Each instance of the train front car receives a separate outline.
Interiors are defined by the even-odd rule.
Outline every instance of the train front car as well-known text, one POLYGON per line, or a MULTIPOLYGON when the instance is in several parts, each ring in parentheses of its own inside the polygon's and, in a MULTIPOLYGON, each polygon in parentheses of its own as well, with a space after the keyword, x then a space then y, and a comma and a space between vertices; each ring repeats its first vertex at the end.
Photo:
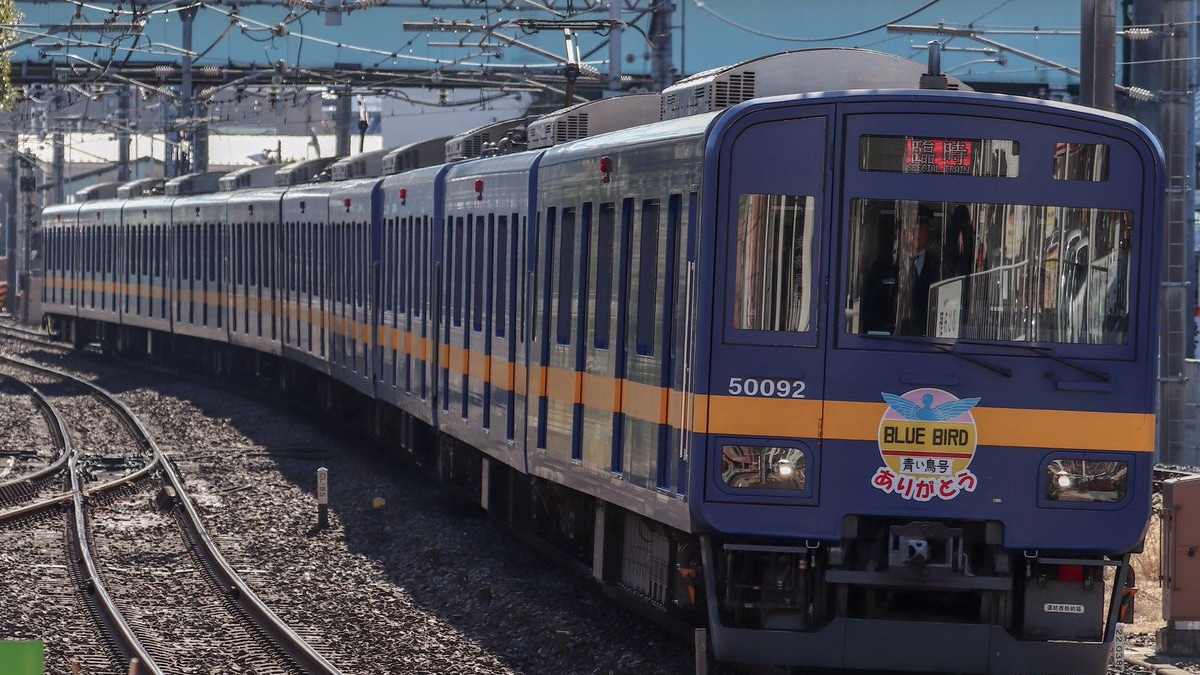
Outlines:
POLYGON ((692 506, 700 527, 710 628, 719 660, 837 668, 995 673, 1102 673, 1113 641, 1131 552, 1138 549, 1148 521, 1154 436, 1155 336, 1163 179, 1162 156, 1153 137, 1131 120, 1074 106, 961 92, 911 90, 760 99, 731 109, 710 131, 705 182, 709 186, 700 268, 716 272, 701 283, 700 312, 710 314, 711 334, 700 337, 697 428, 704 430, 692 506))

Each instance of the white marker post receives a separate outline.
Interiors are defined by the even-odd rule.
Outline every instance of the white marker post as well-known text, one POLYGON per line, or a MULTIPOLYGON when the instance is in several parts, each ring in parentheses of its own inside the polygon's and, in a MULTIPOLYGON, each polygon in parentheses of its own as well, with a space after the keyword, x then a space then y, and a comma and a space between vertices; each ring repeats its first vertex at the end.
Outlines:
POLYGON ((328 468, 320 467, 317 471, 317 483, 318 523, 318 528, 324 528, 328 527, 328 468))

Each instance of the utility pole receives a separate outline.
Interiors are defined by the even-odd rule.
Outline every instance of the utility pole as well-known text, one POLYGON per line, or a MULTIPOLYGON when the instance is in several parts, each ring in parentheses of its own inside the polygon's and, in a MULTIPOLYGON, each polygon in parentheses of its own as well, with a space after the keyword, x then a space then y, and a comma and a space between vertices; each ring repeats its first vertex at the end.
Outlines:
POLYGON ((9 159, 9 183, 7 195, 6 225, 5 232, 5 245, 7 262, 6 278, 8 290, 5 301, 5 310, 10 314, 15 314, 17 310, 17 241, 18 219, 19 153, 17 142, 17 136, 13 134, 13 145, 9 159))
POLYGON ((59 204, 65 202, 65 141, 63 132, 59 129, 55 129, 51 135, 53 147, 51 178, 52 191, 50 197, 50 203, 59 204))
POLYGON ((181 12, 183 56, 181 62, 181 113, 192 160, 185 171, 189 173, 207 171, 208 162, 207 123, 200 120, 200 111, 205 109, 203 105, 197 106, 193 90, 193 59, 192 55, 194 21, 199 9, 198 4, 188 4, 181 12))
POLYGON ((661 0, 655 4, 652 14, 650 28, 650 33, 653 44, 651 61, 652 91, 659 92, 674 83, 674 69, 672 61, 673 50, 671 33, 674 9, 674 3, 669 0, 661 0))
POLYGON ((621 41, 623 30, 621 23, 621 2, 613 0, 610 4, 610 18, 611 26, 608 43, 609 53, 608 88, 611 91, 620 91, 622 75, 622 49, 621 41))
POLYGON ((351 108, 350 93, 348 89, 337 93, 335 116, 336 130, 336 156, 341 157, 350 156, 350 130, 351 108))
POLYGON ((117 125, 116 135, 118 143, 118 155, 117 178, 120 182, 126 182, 130 180, 130 145, 131 141, 130 126, 130 99, 131 93, 129 84, 119 87, 117 95, 117 111, 116 115, 117 125))
POLYGON ((1115 111, 1116 59, 1115 43, 1116 39, 1116 0, 1082 0, 1081 34, 1080 47, 1081 54, 1080 93, 1080 102, 1085 105, 1108 111, 1115 111))
POLYGON ((1193 314, 1197 303, 1194 286, 1195 270, 1194 220, 1195 160, 1194 105, 1196 40, 1194 33, 1196 0, 1163 0, 1162 76, 1160 140, 1165 153, 1168 190, 1165 207, 1166 217, 1161 281, 1159 430, 1158 457, 1163 463, 1194 465, 1200 460, 1197 438, 1188 438, 1188 417, 1197 413, 1184 405, 1189 388, 1194 394, 1197 382, 1189 382, 1185 365, 1193 350, 1193 314))
MULTIPOLYGON (((64 199, 65 167, 65 144, 64 135, 60 127, 59 121, 55 120, 51 126, 53 130, 50 135, 52 145, 51 186, 50 203, 59 204, 63 203, 64 199)), ((57 92, 53 98, 53 111, 61 110, 62 95, 57 92)))

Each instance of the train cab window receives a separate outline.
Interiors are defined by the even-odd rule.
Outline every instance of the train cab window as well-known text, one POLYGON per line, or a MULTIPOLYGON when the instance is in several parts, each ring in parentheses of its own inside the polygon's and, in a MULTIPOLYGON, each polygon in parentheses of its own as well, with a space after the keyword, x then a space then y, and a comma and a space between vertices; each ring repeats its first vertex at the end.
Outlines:
POLYGON ((808 484, 807 477, 808 461, 804 450, 792 447, 761 447, 742 445, 723 445, 721 459, 721 480, 727 487, 738 489, 805 491, 808 484))
POLYGON ((1109 175, 1109 146, 1102 144, 1080 143, 1057 143, 1055 149, 1053 176, 1054 180, 1093 182, 1107 182, 1109 175))
POLYGON ((851 242, 846 319, 847 332, 876 335, 908 335, 994 341, 1127 345, 1132 292, 1133 213, 1119 210, 1011 204, 857 199, 851 202, 851 242))
POLYGON ((740 197, 738 218, 733 326, 738 329, 785 332, 801 332, 810 330, 813 298, 813 256, 812 243, 815 199, 810 196, 759 194, 745 194, 740 197))

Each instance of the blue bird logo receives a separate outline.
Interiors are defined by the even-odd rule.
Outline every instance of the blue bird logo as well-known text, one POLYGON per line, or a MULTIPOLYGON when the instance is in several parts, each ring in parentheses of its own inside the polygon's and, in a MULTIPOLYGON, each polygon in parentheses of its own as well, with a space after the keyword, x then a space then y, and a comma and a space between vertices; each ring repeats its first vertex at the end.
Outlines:
POLYGON ((890 408, 908 420, 942 422, 956 418, 963 414, 968 412, 977 405, 982 397, 977 397, 950 401, 934 406, 933 402, 934 396, 928 393, 921 395, 922 403, 918 404, 893 394, 887 393, 881 393, 884 400, 888 403, 890 408))

